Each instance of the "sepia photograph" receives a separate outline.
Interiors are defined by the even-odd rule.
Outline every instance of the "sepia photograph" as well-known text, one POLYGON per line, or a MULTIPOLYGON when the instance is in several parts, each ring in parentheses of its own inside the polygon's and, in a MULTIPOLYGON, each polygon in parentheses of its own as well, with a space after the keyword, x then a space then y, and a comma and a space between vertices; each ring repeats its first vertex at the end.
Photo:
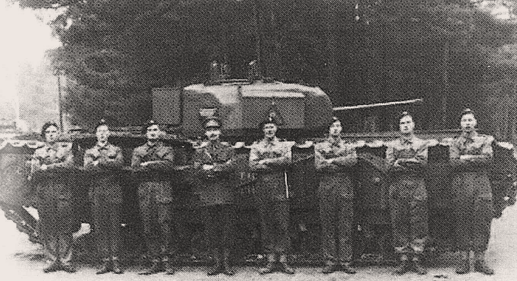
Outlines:
POLYGON ((425 281, 517 281, 517 34, 517 0, 0 0, 0 225, 0 279, 5 280, 166 280, 425 281))

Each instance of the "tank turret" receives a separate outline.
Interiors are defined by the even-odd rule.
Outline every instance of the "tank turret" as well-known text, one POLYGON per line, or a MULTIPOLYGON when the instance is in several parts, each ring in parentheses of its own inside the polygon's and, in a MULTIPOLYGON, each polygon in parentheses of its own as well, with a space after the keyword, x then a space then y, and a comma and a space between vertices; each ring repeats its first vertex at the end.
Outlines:
POLYGON ((256 137, 259 133, 257 125, 269 115, 274 117, 278 120, 285 137, 292 139, 303 137, 313 136, 321 132, 326 126, 332 115, 332 105, 330 99, 320 88, 287 83, 240 80, 228 80, 209 85, 205 84, 195 84, 182 89, 166 88, 159 88, 153 89, 153 119, 160 123, 168 125, 188 137, 195 137, 203 134, 202 122, 206 117, 217 116, 223 120, 223 130, 226 136, 232 138, 247 137, 256 137))

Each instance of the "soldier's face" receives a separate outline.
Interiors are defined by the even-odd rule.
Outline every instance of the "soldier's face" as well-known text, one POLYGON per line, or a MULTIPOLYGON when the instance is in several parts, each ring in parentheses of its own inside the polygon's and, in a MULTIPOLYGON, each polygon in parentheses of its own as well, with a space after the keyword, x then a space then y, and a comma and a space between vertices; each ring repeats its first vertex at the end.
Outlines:
POLYGON ((49 126, 45 131, 45 141, 49 143, 54 143, 56 140, 58 136, 58 128, 54 126, 49 126))
POLYGON ((415 127, 413 120, 411 116, 405 116, 400 119, 399 124, 400 132, 403 134, 408 134, 413 133, 414 129, 414 125, 415 127))
POLYGON ((216 127, 209 127, 208 129, 207 127, 205 134, 207 138, 211 141, 214 141, 219 140, 221 133, 220 129, 216 127))
POLYGON ((477 121, 474 116, 473 114, 467 114, 463 115, 460 122, 461 126, 461 129, 466 132, 469 132, 474 131, 477 125, 477 121))
POLYGON ((104 125, 100 125, 96 130, 96 135, 98 142, 104 143, 105 142, 108 140, 110 133, 108 126, 104 125))
POLYGON ((161 131, 158 125, 153 125, 148 127, 146 132, 146 136, 148 140, 154 141, 158 139, 161 133, 161 131))
POLYGON ((332 136, 339 136, 341 134, 342 130, 342 126, 340 121, 335 121, 337 122, 332 123, 329 128, 329 134, 332 136))
POLYGON ((263 126, 263 131, 266 138, 271 138, 275 137, 277 131, 277 127, 276 125, 272 123, 268 123, 263 126))

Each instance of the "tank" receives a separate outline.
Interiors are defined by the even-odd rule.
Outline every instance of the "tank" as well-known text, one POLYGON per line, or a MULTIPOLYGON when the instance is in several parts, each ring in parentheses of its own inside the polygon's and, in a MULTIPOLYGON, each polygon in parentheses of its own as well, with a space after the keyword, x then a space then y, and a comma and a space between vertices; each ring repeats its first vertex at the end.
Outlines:
MULTIPOLYGON (((317 194, 318 178, 314 166, 314 144, 322 140, 332 115, 347 108, 333 108, 330 99, 320 88, 269 81, 226 80, 213 83, 191 85, 184 88, 157 88, 152 90, 154 121, 165 125, 167 133, 163 141, 175 148, 177 168, 171 178, 175 187, 175 206, 182 210, 181 225, 182 256, 185 262, 202 262, 207 258, 202 221, 199 210, 201 202, 191 191, 196 181, 189 167, 194 149, 202 140, 203 132, 202 123, 205 118, 216 116, 222 119, 223 140, 230 142, 237 151, 237 169, 234 183, 239 215, 236 224, 236 259, 242 262, 257 262, 262 258, 258 217, 253 200, 255 176, 248 168, 248 157, 251 142, 263 136, 257 125, 268 116, 274 116, 279 122, 279 137, 286 139, 292 145, 293 162, 288 172, 288 179, 291 207, 291 237, 294 263, 320 263, 320 232, 317 194)), ((397 137, 397 132, 344 134, 344 138, 355 144, 360 159, 355 167, 355 204, 354 257, 355 261, 380 263, 393 260, 387 196, 388 178, 384 159, 387 142, 397 137)), ((0 205, 7 217, 15 222, 20 230, 28 234, 31 241, 38 242, 37 217, 33 209, 37 209, 32 182, 27 179, 29 172, 28 162, 35 149, 44 144, 35 140, 9 140, 3 142, 0 152, 0 170, 3 180, 0 185, 0 205)), ((429 198, 429 218, 431 241, 427 249, 430 255, 454 249, 453 224, 448 217, 452 210, 450 190, 451 170, 448 159, 448 144, 460 131, 417 131, 418 136, 429 141, 429 164, 426 170, 426 179, 429 198)), ((495 159, 490 174, 494 198, 494 218, 499 218, 506 207, 515 203, 516 161, 512 144, 493 140, 495 159)), ((74 173, 74 204, 76 208, 78 244, 90 240, 91 235, 84 235, 84 226, 91 223, 90 204, 88 200, 89 178, 80 168, 85 150, 95 144, 95 135, 80 132, 61 135, 60 141, 72 143, 77 169, 74 173)), ((139 258, 143 253, 136 187, 129 169, 121 172, 120 179, 124 187, 122 229, 126 251, 123 256, 128 259, 139 258)), ((122 147, 127 167, 130 161, 132 150, 146 141, 139 126, 123 128, 113 128, 110 142, 122 147)), ((86 254, 95 247, 79 247, 86 254)), ((391 106, 391 103, 364 106, 391 106)), ((353 110, 362 110, 362 106, 353 110)))

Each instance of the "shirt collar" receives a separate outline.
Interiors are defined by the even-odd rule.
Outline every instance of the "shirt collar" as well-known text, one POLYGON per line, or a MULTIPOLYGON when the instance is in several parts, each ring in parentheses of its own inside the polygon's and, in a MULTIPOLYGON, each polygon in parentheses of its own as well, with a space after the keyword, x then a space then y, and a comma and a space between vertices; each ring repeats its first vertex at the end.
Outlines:
POLYGON ((280 140, 275 136, 271 141, 266 138, 263 139, 263 142, 267 145, 274 145, 280 140))
POLYGON ((404 145, 407 144, 411 145, 413 144, 415 140, 415 136, 413 135, 409 136, 411 137, 407 137, 401 136, 400 141, 400 143, 404 145))
POLYGON ((156 142, 152 145, 149 144, 149 142, 146 142, 146 146, 149 148, 159 147, 163 144, 162 143, 161 141, 158 141, 156 142))
POLYGON ((108 148, 110 145, 110 143, 108 142, 105 143, 105 145, 100 145, 97 141, 96 146, 97 150, 108 149, 108 148))
POLYGON ((332 146, 338 146, 341 141, 341 137, 339 136, 336 138, 330 136, 329 135, 328 140, 332 146))
POLYGON ((219 147, 221 143, 221 141, 219 140, 215 140, 217 141, 209 141, 209 146, 215 147, 219 147))
POLYGON ((57 151, 59 147, 59 145, 56 141, 55 143, 51 145, 47 143, 45 144, 47 151, 50 150, 52 150, 57 151))
POLYGON ((470 132, 463 132, 461 135, 463 138, 472 140, 473 139, 478 136, 478 133, 476 131, 472 131, 470 132))

